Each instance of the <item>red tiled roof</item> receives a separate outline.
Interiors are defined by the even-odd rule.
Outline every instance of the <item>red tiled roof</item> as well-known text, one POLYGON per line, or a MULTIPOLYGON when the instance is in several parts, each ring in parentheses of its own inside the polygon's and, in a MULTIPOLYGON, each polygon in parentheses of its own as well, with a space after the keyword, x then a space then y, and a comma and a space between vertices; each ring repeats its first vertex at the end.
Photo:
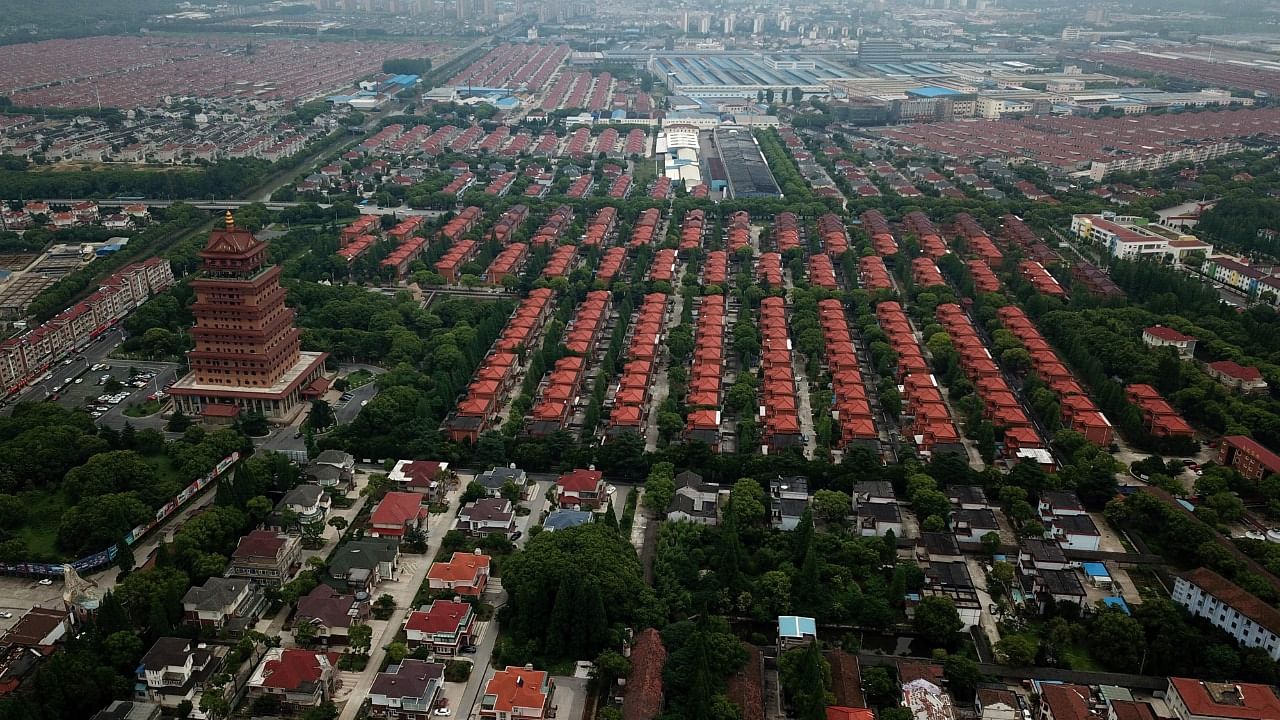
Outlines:
POLYGON ((531 670, 519 667, 509 666, 505 670, 496 672, 485 687, 484 695, 495 695, 493 711, 500 713, 511 713, 516 708, 527 708, 542 709, 546 701, 546 695, 541 689, 547 678, 547 673, 543 671, 531 670))
POLYGON ((371 514, 370 521, 372 525, 380 527, 384 526, 401 527, 413 520, 417 519, 423 511, 422 502, 422 495, 416 493, 394 492, 388 492, 371 514))
POLYGON ((1051 711, 1055 720, 1101 720, 1100 716, 1089 710, 1090 689, 1081 685, 1065 684, 1041 684, 1042 699, 1051 711))
POLYGON ((1185 342, 1195 340, 1195 338, 1181 333, 1171 328, 1157 325, 1143 329, 1145 334, 1167 342, 1185 342))
POLYGON ((265 665, 263 683, 264 687, 275 688, 286 690, 298 690, 305 683, 319 682, 323 674, 323 662, 336 667, 340 654, 335 652, 331 653, 319 653, 296 648, 286 648, 278 660, 268 660, 265 665))
POLYGON ((434 562, 431 566, 428 573, 428 578, 449 582, 461 582, 474 580, 480 568, 489 568, 490 559, 487 555, 461 552, 455 552, 449 562, 434 562))
POLYGON ((1258 368, 1250 366, 1242 366, 1233 361, 1226 360, 1209 363, 1209 367, 1215 371, 1225 376, 1244 381, 1255 381, 1261 379, 1261 374, 1258 368))
POLYGON ((459 631, 471 611, 471 606, 467 603, 436 599, 426 611, 416 611, 411 613, 406 622, 406 629, 419 631, 425 633, 455 633, 459 631))
POLYGON ((586 491, 594 491, 597 487, 602 478, 602 471, 576 469, 571 472, 563 474, 558 481, 558 485, 565 491, 575 493, 586 491))
POLYGON ((241 538, 232 557, 241 558, 275 558, 286 542, 286 538, 278 535, 274 531, 262 530, 255 530, 241 538))
POLYGON ((1226 436, 1222 439, 1223 444, 1230 443, 1240 450, 1254 456, 1263 467, 1269 472, 1280 472, 1280 456, 1259 443, 1250 437, 1238 435, 1226 436))
POLYGON ((1227 687, 1239 692, 1239 704, 1229 704, 1215 701, 1210 691, 1214 686, 1199 680, 1184 678, 1170 678, 1170 683, 1175 689, 1189 713, 1198 716, 1224 718, 1235 720, 1273 720, 1280 717, 1280 699, 1271 687, 1259 684, 1236 683, 1227 687))
POLYGON ((1273 633, 1280 634, 1280 611, 1271 605, 1207 568, 1200 568, 1180 574, 1182 578, 1197 586, 1273 633))
POLYGON ((864 708, 853 708, 838 706, 830 706, 826 708, 826 720, 875 720, 875 716, 872 710, 864 708))

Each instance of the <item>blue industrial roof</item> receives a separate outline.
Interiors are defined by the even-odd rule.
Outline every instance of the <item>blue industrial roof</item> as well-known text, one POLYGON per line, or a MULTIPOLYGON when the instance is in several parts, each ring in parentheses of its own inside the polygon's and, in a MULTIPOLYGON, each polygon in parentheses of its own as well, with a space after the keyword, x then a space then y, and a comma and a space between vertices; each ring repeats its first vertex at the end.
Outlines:
POLYGON ((388 81, 389 83, 407 86, 415 84, 419 80, 419 75, 407 74, 401 74, 393 77, 388 81))
POLYGON ((1082 568, 1088 577, 1110 577, 1108 572, 1104 564, 1100 562, 1087 562, 1082 564, 1082 568))
POLYGON ((1114 607, 1119 609, 1127 615, 1131 614, 1130 609, 1125 600, 1121 597, 1114 597, 1108 597, 1103 599, 1104 604, 1109 607, 1114 607))
POLYGON ((778 620, 779 636, 786 638, 802 638, 806 636, 811 636, 816 637, 816 623, 813 618, 794 616, 779 616, 778 620))
POLYGON ((1181 506, 1186 510, 1190 512, 1194 512, 1195 508, 1193 504, 1186 500, 1182 499, 1177 499, 1177 503, 1181 506))
POLYGON ((941 97, 960 94, 957 91, 945 88, 931 86, 927 87, 916 88, 908 91, 909 93, 923 97, 941 97))
POLYGON ((518 107, 520 103, 518 99, 514 97, 510 96, 496 100, 492 103, 500 109, 512 109, 518 107))

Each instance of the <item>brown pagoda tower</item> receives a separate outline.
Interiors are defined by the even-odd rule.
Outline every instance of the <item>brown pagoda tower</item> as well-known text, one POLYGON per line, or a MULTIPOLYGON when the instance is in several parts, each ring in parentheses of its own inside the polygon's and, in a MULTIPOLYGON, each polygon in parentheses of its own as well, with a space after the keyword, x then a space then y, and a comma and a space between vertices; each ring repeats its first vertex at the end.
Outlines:
POLYGON ((301 401, 320 395, 328 387, 322 373, 326 354, 300 351, 300 332, 294 325, 295 311, 285 305, 286 291, 279 285, 280 267, 267 264, 267 246, 247 229, 235 226, 233 215, 228 211, 225 228, 215 229, 201 254, 202 276, 190 282, 196 296, 191 308, 195 319, 191 332, 196 347, 187 353, 191 372, 170 389, 180 410, 188 414, 200 414, 212 420, 228 420, 243 412, 260 411, 270 419, 285 420, 292 416, 301 401))

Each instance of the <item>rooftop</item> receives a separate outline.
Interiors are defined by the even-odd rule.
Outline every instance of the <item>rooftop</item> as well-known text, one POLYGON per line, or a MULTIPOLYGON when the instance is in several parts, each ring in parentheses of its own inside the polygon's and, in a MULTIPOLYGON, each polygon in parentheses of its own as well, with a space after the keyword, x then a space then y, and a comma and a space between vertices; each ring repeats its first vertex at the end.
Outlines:
POLYGON ((778 631, 781 638, 801 639, 807 636, 816 637, 816 621, 812 618, 796 616, 778 616, 778 631))
POLYGON ((1226 604, 1273 633, 1280 635, 1280 610, 1207 568, 1199 568, 1181 574, 1180 577, 1226 604))
POLYGON ((1273 720, 1280 717, 1280 699, 1272 687, 1259 684, 1235 683, 1214 683, 1184 678, 1169 678, 1170 685, 1177 693, 1189 712, 1199 717, 1221 718, 1233 720, 1273 720))
POLYGON ((1166 342, 1185 342, 1194 341, 1196 338, 1186 335, 1168 327, 1158 325, 1150 327, 1144 329, 1143 333, 1150 336, 1166 342))

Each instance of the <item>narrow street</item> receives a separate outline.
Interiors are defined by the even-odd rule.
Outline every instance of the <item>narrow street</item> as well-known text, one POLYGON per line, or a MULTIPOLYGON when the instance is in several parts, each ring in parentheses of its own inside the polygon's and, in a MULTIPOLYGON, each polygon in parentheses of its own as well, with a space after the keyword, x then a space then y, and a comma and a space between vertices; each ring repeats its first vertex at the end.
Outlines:
MULTIPOLYGON (((371 620, 374 633, 369 660, 365 670, 358 674, 350 688, 344 687, 341 692, 343 697, 366 698, 385 657, 385 646, 394 641, 399 630, 412 607, 412 601, 425 578, 431 562, 439 549, 450 522, 457 512, 462 491, 473 478, 468 475, 460 475, 459 489, 450 492, 448 511, 443 514, 433 514, 428 522, 428 551, 422 555, 403 556, 399 577, 395 580, 383 584, 375 590, 377 595, 390 594, 395 600, 397 607, 388 621, 371 620)), ((340 720, 354 720, 361 707, 361 702, 346 702, 340 714, 340 720)))
MULTIPOLYGON (((661 406, 669 394, 668 368, 670 363, 670 355, 663 354, 658 363, 659 367, 653 377, 653 394, 649 407, 645 435, 645 452, 653 452, 657 450, 659 437, 658 420, 661 406)), ((684 305, 684 296, 676 291, 672 296, 670 309, 668 313, 665 329, 668 333, 680 323, 684 305)), ((682 262, 677 265, 676 278, 682 278, 686 265, 682 262)))

